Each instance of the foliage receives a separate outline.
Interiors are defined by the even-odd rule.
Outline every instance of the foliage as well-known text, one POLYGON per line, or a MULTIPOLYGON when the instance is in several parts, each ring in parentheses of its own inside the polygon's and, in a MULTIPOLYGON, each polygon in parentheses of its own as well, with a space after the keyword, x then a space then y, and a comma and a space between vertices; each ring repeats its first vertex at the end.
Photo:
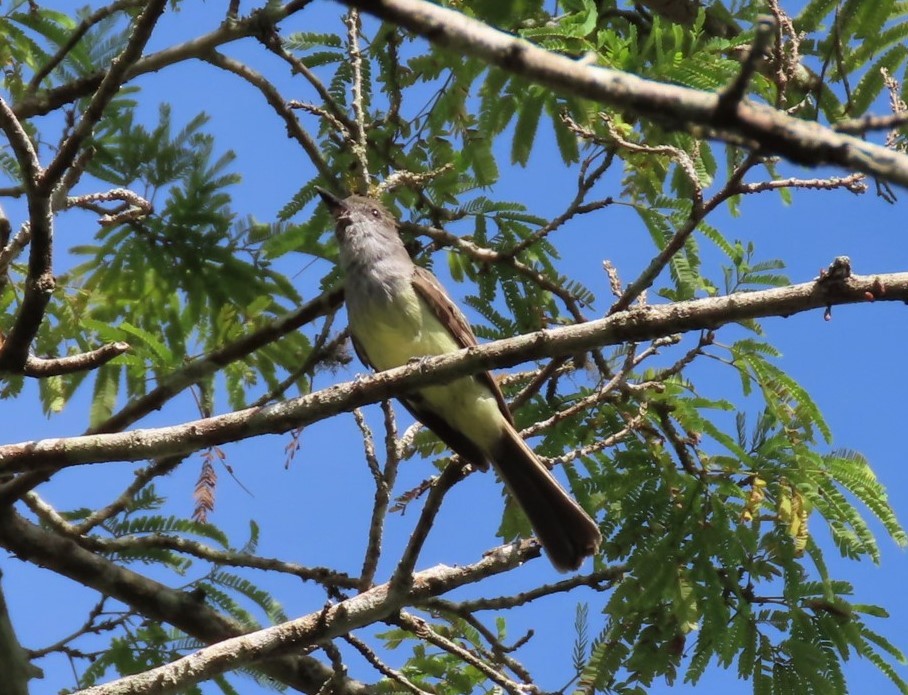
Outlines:
MULTIPOLYGON (((783 260, 762 258, 752 240, 733 239, 706 216, 717 207, 739 214, 745 172, 778 180, 777 162, 602 108, 582 98, 551 91, 475 58, 425 43, 393 26, 366 20, 351 33, 340 23, 314 27, 303 20, 260 29, 261 43, 291 62, 295 77, 286 93, 307 90, 306 123, 324 170, 308 166, 299 187, 267 222, 254 218, 233 202, 242 180, 228 144, 216 141, 209 114, 180 119, 171 105, 147 103, 140 79, 118 91, 85 144, 83 160, 55 211, 57 224, 110 214, 89 239, 72 244, 33 347, 44 358, 84 353, 102 344, 125 340, 131 350, 96 368, 41 380, 40 407, 52 417, 81 395, 90 401, 85 426, 95 432, 127 429, 142 416, 191 388, 198 418, 309 393, 316 375, 349 359, 338 347, 333 307, 325 307, 300 330, 282 331, 279 323, 299 305, 338 283, 328 212, 313 205, 316 185, 330 186, 322 171, 334 172, 351 191, 402 176, 386 202, 409 223, 404 229, 419 261, 452 278, 478 322, 476 334, 487 341, 585 320, 608 310, 608 302, 564 267, 554 232, 575 217, 588 221, 619 202, 639 218, 638 238, 626 238, 649 256, 668 254, 653 291, 660 301, 671 302, 786 286, 783 260), (505 168, 530 166, 550 142, 565 169, 554 175, 577 181, 576 199, 562 216, 544 216, 531 200, 500 200, 495 187, 505 168), (127 188, 152 204, 149 214, 120 219, 116 196, 97 201, 79 195, 127 188), (294 272, 314 261, 322 274, 300 291, 294 272), (145 399, 164 393, 159 405, 142 410, 145 399), (432 251, 445 247, 446 271, 432 251), (246 337, 268 334, 248 351, 246 337), (357 154, 357 126, 368 151, 357 154)), ((875 629, 886 609, 859 601, 860 589, 830 575, 824 556, 835 552, 855 560, 880 562, 880 549, 869 516, 900 546, 908 541, 868 461, 855 451, 830 450, 832 433, 812 396, 787 373, 757 320, 680 340, 602 349, 560 360, 547 380, 524 393, 515 419, 533 432, 536 451, 562 463, 578 502, 599 517, 605 541, 592 572, 622 571, 577 612, 571 683, 581 692, 639 693, 659 679, 697 683, 709 668, 733 669, 759 693, 846 692, 843 662, 855 655, 871 660, 904 693, 908 688, 894 664, 905 662, 901 650, 875 629), (714 396, 693 368, 707 362, 720 365, 729 390, 714 396), (814 530, 824 525, 834 547, 822 547, 814 530)), ((688 24, 616 3, 572 0, 556 3, 486 0, 450 6, 553 52, 655 80, 716 92, 736 79, 761 3, 728 3, 700 9, 688 24)), ((195 521, 171 512, 148 473, 102 520, 88 506, 43 516, 39 504, 28 505, 35 518, 120 566, 164 577, 247 629, 287 620, 279 600, 253 566, 259 528, 240 549, 205 516, 216 481, 199 480, 195 521)), ((878 105, 907 63, 908 6, 904 2, 808 1, 749 85, 749 97, 829 125, 862 116, 878 105)), ((134 8, 97 19, 73 46, 67 42, 90 12, 75 15, 16 2, 0 16, 5 100, 23 108, 105 69, 123 47, 134 8)), ((381 677, 380 690, 467 693, 491 689, 489 675, 462 655, 392 621, 371 646, 402 665, 381 677)), ((204 642, 121 605, 119 619, 105 622, 106 643, 88 664, 78 661, 80 687, 169 663, 204 642)), ((508 633, 503 611, 493 627, 440 601, 421 610, 431 631, 504 672, 524 676, 503 647, 508 633)), ((90 92, 53 107, 22 120, 44 157, 60 147, 90 92)), ((30 269, 24 257, 7 264, 0 292, 5 335, 13 325, 30 269)), ((16 158, 2 152, 3 194, 16 199, 28 189, 16 158)), ((508 503, 499 531, 506 541, 530 533, 526 520, 508 503)), ((411 436, 405 455, 445 456, 434 437, 411 436)), ((22 399, 23 376, 9 375, 0 396, 22 399)), ((518 373, 506 385, 516 397, 535 375, 518 373)), ((326 582, 331 601, 351 589, 326 582)), ((420 494, 396 489, 403 508, 420 494)), ((237 684, 220 675, 214 684, 225 693, 237 684)))

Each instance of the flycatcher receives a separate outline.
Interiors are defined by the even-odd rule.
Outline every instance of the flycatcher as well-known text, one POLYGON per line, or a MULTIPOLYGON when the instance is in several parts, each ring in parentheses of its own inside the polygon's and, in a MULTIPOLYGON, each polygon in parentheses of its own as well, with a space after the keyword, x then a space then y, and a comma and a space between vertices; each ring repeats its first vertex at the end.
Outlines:
MULTIPOLYGON (((414 358, 446 354, 478 343, 465 317, 431 272, 413 263, 399 235, 397 220, 377 201, 356 195, 341 199, 324 190, 317 190, 335 218, 351 337, 359 358, 377 372, 404 365, 414 358)), ((597 525, 562 487, 516 431, 508 406, 492 375, 488 372, 422 388, 399 399, 417 419, 433 431, 447 446, 473 464, 486 470, 491 463, 529 520, 553 565, 561 571, 578 569, 584 558, 597 552, 602 537, 597 525)))

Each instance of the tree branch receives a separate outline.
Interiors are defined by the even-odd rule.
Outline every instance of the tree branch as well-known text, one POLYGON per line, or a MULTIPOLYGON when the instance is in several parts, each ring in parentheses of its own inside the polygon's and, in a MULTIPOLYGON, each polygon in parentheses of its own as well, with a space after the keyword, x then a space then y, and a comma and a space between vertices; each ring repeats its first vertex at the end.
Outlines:
MULTIPOLYGON (((16 239, 28 240, 31 244, 24 295, 12 328, 0 348, 0 369, 17 373, 21 371, 27 359, 30 346, 43 319, 45 310, 56 283, 51 271, 53 227, 50 192, 40 192, 38 184, 43 173, 35 150, 23 126, 5 101, 0 97, 0 126, 7 138, 21 172, 22 182, 26 192, 29 217, 28 226, 22 228, 16 239)), ((10 252, 16 248, 16 243, 10 243, 10 252)), ((12 261, 10 257, 3 259, 4 264, 12 261)))
POLYGON ((368 645, 351 634, 348 634, 343 638, 360 653, 363 657, 369 663, 384 676, 395 681, 408 691, 416 695, 433 695, 429 691, 425 691, 419 688, 405 677, 403 673, 393 669, 383 662, 368 645))
POLYGON ((582 322, 586 320, 580 309, 580 302, 563 286, 535 268, 517 259, 510 251, 502 252, 478 245, 472 241, 442 229, 420 225, 410 222, 402 222, 401 227, 404 231, 427 236, 438 244, 454 248, 462 252, 477 263, 501 263, 506 264, 541 288, 560 298, 575 321, 582 322))
POLYGON ((551 584, 547 584, 525 591, 496 597, 472 599, 453 603, 434 598, 421 602, 417 605, 428 610, 448 610, 458 612, 472 612, 489 610, 498 611, 510 609, 530 603, 535 600, 556 594, 569 592, 580 586, 589 587, 596 591, 605 591, 622 578, 631 569, 626 565, 617 565, 594 571, 589 574, 576 574, 551 584))
POLYGON ((475 668, 487 678, 512 695, 520 695, 524 692, 539 692, 536 688, 529 688, 508 678, 501 672, 497 670, 460 645, 438 633, 424 620, 402 611, 394 622, 420 639, 436 646, 475 668))
MULTIPOLYGON (((244 634, 247 628, 208 606, 191 592, 179 591, 120 566, 79 546, 76 542, 33 524, 8 507, 0 510, 0 545, 13 553, 21 559, 52 570, 77 582, 125 603, 150 619, 168 623, 206 643, 215 643, 244 634)), ((285 655, 271 658, 256 667, 279 682, 307 693, 316 693, 324 682, 332 676, 332 670, 311 656, 285 655)), ((365 685, 352 679, 346 679, 344 692, 350 695, 365 695, 369 692, 365 685)))
POLYGON ((657 121, 667 127, 696 132, 706 128, 708 136, 765 152, 777 153, 794 162, 810 166, 828 164, 859 171, 908 188, 908 156, 834 131, 815 123, 796 119, 768 106, 742 101, 732 111, 720 109, 720 95, 669 84, 658 83, 616 70, 595 66, 547 51, 455 11, 421 0, 341 0, 345 5, 354 6, 424 37, 433 43, 480 59, 499 68, 557 91, 588 99, 657 121))
MULTIPOLYGON (((121 512, 150 481, 157 477, 162 477, 169 474, 185 459, 183 455, 154 460, 147 466, 135 472, 132 481, 114 501, 102 507, 94 509, 91 513, 75 525, 75 531, 80 535, 84 535, 103 522, 121 512)), ((0 497, 17 497, 46 480, 47 476, 38 476, 30 479, 26 473, 11 482, 9 491, 5 488, 0 488, 0 497), (16 492, 17 487, 22 492, 16 492)))
POLYGON ((284 121, 288 136, 296 140, 305 152, 325 182, 332 187, 338 187, 337 177, 323 157, 318 144, 302 126, 276 87, 261 74, 239 61, 235 60, 215 51, 211 51, 201 58, 214 66, 236 75, 258 89, 267 102, 279 117, 284 121))
POLYGON ((359 582, 343 573, 323 567, 308 567, 299 564, 227 549, 217 549, 194 540, 179 536, 162 533, 132 534, 111 538, 83 535, 77 526, 69 523, 54 508, 32 491, 25 495, 25 503, 46 525, 61 536, 74 539, 81 547, 103 554, 125 554, 144 549, 168 549, 205 560, 215 565, 227 565, 235 567, 245 567, 294 575, 304 581, 320 583, 333 590, 357 588, 359 582))
POLYGON ((609 310, 609 315, 628 309, 635 300, 654 283, 658 276, 676 254, 680 252, 687 240, 694 232, 707 215, 736 192, 736 187, 741 181, 746 173, 757 161, 757 157, 752 153, 731 172, 723 188, 707 201, 694 206, 687 220, 676 230, 637 278, 628 286, 609 310))
MULTIPOLYGON (((391 590, 402 595, 408 592, 414 579, 413 572, 425 542, 437 516, 445 496, 450 489, 466 475, 467 469, 466 462, 462 460, 455 463, 449 463, 440 474, 434 479, 419 518, 389 583, 391 590)), ((537 557, 540 553, 540 546, 534 542, 537 557)))
POLYGON ((130 346, 124 342, 114 342, 84 353, 69 355, 65 357, 48 359, 28 356, 25 363, 23 372, 26 377, 43 378, 90 370, 101 366, 129 350, 130 346))
POLYGON ((29 695, 28 681, 40 675, 40 671, 31 664, 25 651, 19 643, 8 612, 2 589, 0 589, 0 671, 3 675, 3 686, 5 695, 29 695))
POLYGON ((158 386, 143 396, 132 401, 106 420, 90 430, 89 433, 116 432, 151 412, 158 409, 170 398, 225 366, 244 357, 261 347, 293 331, 335 308, 343 301, 343 290, 336 290, 318 296, 295 310, 240 338, 217 349, 164 378, 158 386))
POLYGON ((400 456, 397 444, 397 432, 393 409, 388 401, 382 401, 382 409, 384 413, 385 437, 385 465, 383 470, 378 464, 370 429, 358 409, 353 412, 364 439, 366 458, 375 483, 375 494, 369 528, 367 545, 359 580, 359 589, 364 590, 372 587, 382 549, 382 541, 387 513, 400 462, 400 456))
POLYGON ((445 593, 455 589, 516 568, 534 551, 539 553, 533 542, 501 546, 474 564, 463 567, 438 566, 416 573, 409 592, 401 594, 391 591, 389 584, 384 584, 333 605, 285 623, 221 641, 163 666, 106 684, 79 691, 77 695, 140 695, 147 692, 156 695, 180 692, 188 686, 245 664, 258 663, 264 668, 271 663, 270 659, 294 647, 298 648, 342 636, 356 629, 392 616, 409 603, 445 593))
POLYGON ((0 352, 0 369, 21 372, 27 360, 29 349, 43 320, 46 308, 56 284, 52 271, 52 251, 53 231, 51 197, 57 185, 74 162, 84 142, 91 134, 109 102, 120 88, 130 66, 137 60, 166 4, 166 0, 154 0, 149 2, 135 23, 130 37, 123 51, 115 58, 94 92, 80 120, 60 146, 51 164, 42 171, 29 140, 16 116, 4 102, 0 101, 0 123, 9 140, 21 169, 28 200, 31 243, 25 294, 13 327, 0 352))
MULTIPOLYGON (((170 374, 154 389, 143 396, 132 401, 103 422, 88 430, 88 435, 119 431, 151 412, 159 408, 170 398, 226 365, 243 357, 261 347, 339 306, 343 299, 343 289, 338 289, 319 296, 290 313, 277 319, 257 330, 222 347, 170 374)), ((0 486, 0 500, 12 500, 48 480, 56 469, 46 468, 26 473, 12 481, 0 486)), ((154 457, 162 460, 145 470, 167 472, 174 468, 182 458, 182 453, 175 456, 154 457)), ((117 513, 119 505, 132 497, 121 497, 118 502, 105 508, 108 514, 117 513)), ((137 473, 137 481, 143 476, 137 473)))
POLYGON ((908 272, 873 276, 852 276, 832 281, 828 278, 782 288, 635 308, 594 321, 518 336, 418 362, 262 408, 251 408, 168 427, 25 442, 0 446, 0 474, 54 470, 82 464, 110 461, 132 461, 184 453, 269 433, 280 433, 312 423, 341 412, 432 384, 490 369, 513 366, 524 361, 579 352, 602 346, 656 339, 670 334, 715 328, 733 322, 771 316, 789 316, 814 309, 877 300, 908 302, 908 272))

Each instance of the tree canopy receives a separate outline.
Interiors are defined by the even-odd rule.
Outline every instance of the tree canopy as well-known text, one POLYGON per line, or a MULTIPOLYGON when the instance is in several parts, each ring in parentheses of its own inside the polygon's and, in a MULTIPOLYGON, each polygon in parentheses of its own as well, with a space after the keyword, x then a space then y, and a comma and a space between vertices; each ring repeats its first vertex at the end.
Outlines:
MULTIPOLYGON (((882 543, 908 544, 886 490, 865 455, 839 445, 811 391, 790 375, 765 320, 837 321, 842 304, 903 320, 908 272, 877 272, 831 250, 816 276, 787 276, 797 255, 766 256, 746 201, 770 197, 787 205, 805 194, 893 204, 907 183, 906 3, 818 0, 796 3, 539 0, 379 0, 200 3, 124 0, 85 6, 23 0, 0 7, 2 65, 0 182, 0 386, 7 422, 0 457, 0 669, 9 692, 170 693, 295 691, 308 693, 643 692, 728 671, 758 693, 848 692, 846 661, 865 659, 901 692, 908 692, 899 631, 883 619, 894 596, 870 596, 839 575, 840 559, 879 564, 882 543), (315 188, 377 196, 394 212, 413 260, 437 273, 466 311, 483 346, 367 376, 349 349, 333 223, 315 188), (601 526, 601 552, 574 574, 554 574, 523 516, 490 475, 478 474, 396 405, 396 394, 493 368, 522 434, 601 526), (35 592, 9 590, 12 574, 34 580, 35 592), (37 618, 45 608, 61 616, 52 626, 37 618)), ((836 355, 835 342, 798 346, 836 355)), ((784 229, 789 207, 773 214, 784 229)))

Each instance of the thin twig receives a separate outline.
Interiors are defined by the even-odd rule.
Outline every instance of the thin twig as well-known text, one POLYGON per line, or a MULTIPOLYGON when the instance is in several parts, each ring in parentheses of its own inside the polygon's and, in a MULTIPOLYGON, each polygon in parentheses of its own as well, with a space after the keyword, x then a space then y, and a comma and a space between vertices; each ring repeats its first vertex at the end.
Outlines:
POLYGON ((371 648, 365 643, 350 633, 342 637, 347 642, 362 655, 365 660, 369 663, 380 673, 386 677, 398 683, 414 695, 432 695, 432 693, 423 690, 419 688, 403 675, 400 671, 393 669, 383 662, 371 648))
POLYGON ((549 379, 561 373, 565 364, 570 361, 570 357, 558 357, 549 361, 545 366, 538 370, 532 380, 518 393, 516 397, 509 402, 509 409, 513 412, 517 410, 536 394, 537 394, 549 379))
POLYGON ((675 426, 671 418, 670 409, 664 402, 652 402, 651 406, 658 416, 661 427, 673 449, 684 470, 690 475, 702 480, 706 477, 706 470, 701 460, 695 460, 694 456, 698 452, 691 452, 690 448, 693 443, 690 438, 682 435, 675 426))
POLYGON ((362 65, 362 56, 359 46, 359 36, 361 28, 360 16, 358 10, 351 8, 345 16, 344 21, 348 28, 347 37, 347 46, 352 72, 352 108, 354 116, 352 130, 349 134, 350 149, 358 164, 358 193, 368 193, 369 170, 368 163, 368 145, 366 135, 366 114, 364 104, 364 75, 362 65))
POLYGON ((104 554, 127 553, 148 549, 165 549, 182 553, 220 565, 251 568, 293 575, 305 581, 313 581, 333 588, 348 589, 356 588, 358 581, 344 573, 321 567, 308 567, 274 558, 267 558, 227 549, 216 549, 192 539, 160 533, 150 533, 143 535, 129 535, 112 538, 100 538, 81 533, 78 526, 70 523, 33 490, 22 497, 26 505, 47 525, 60 535, 73 540, 83 548, 104 554))
POLYGON ((116 94, 128 76, 128 72, 139 58, 167 4, 167 0, 148 0, 144 4, 144 8, 132 27, 125 47, 113 60, 78 121, 66 139, 61 143, 53 160, 42 174, 39 181, 39 189, 47 194, 51 192, 65 172, 69 168, 84 142, 91 134, 107 106, 116 94))
POLYGON ((578 399, 569 406, 563 408, 547 419, 536 422, 521 432, 521 436, 525 438, 533 436, 579 413, 586 412, 594 406, 612 397, 612 393, 625 381, 635 363, 634 352, 631 348, 626 354, 623 366, 604 384, 594 392, 583 398, 578 399))
POLYGON ((87 517, 74 526, 78 535, 85 535, 94 528, 121 512, 134 500, 136 495, 154 478, 168 475, 183 460, 185 456, 175 456, 158 459, 135 473, 133 480, 125 490, 112 502, 91 512, 87 517))
POLYGON ((578 178, 578 187, 574 198, 565 210, 542 227, 507 251, 508 256, 514 257, 558 229, 575 216, 587 214, 613 204, 613 199, 610 197, 588 203, 584 203, 586 196, 598 180, 608 171, 614 159, 614 150, 602 150, 606 153, 602 162, 589 173, 588 168, 594 158, 588 158, 583 162, 578 178))
POLYGON ((46 77, 61 63, 68 53, 72 50, 91 28, 108 17, 123 10, 140 6, 144 3, 144 0, 117 0, 109 5, 103 6, 82 20, 76 28, 72 30, 65 42, 49 60, 39 69, 35 73, 26 88, 26 93, 32 94, 37 90, 41 82, 46 77))
POLYGON ((594 201, 588 203, 582 203, 578 200, 573 201, 566 210, 510 249, 506 253, 511 256, 515 256, 524 250, 551 234, 575 216, 587 214, 604 208, 613 204, 614 200, 611 197, 594 201))
POLYGON ((640 407, 638 415, 626 419, 626 426, 606 437, 600 438, 591 444, 580 447, 558 456, 557 461, 563 464, 568 463, 580 458, 587 457, 593 454, 615 446, 641 429, 646 422, 646 403, 640 407))
POLYGON ((340 127, 339 132, 353 133, 355 124, 342 109, 321 80, 311 71, 304 61, 297 58, 286 50, 277 31, 273 30, 260 37, 260 40, 267 49, 289 64, 293 73, 301 74, 316 91, 326 111, 340 127))
POLYGON ((537 693, 542 692, 534 685, 517 683, 473 654, 456 643, 444 637, 437 632, 424 620, 401 610, 396 618, 391 621, 422 639, 457 657, 478 670, 493 682, 497 684, 512 695, 522 695, 526 693, 537 693))
POLYGON ((733 82, 720 92, 717 107, 717 117, 731 117, 736 111, 740 103, 744 100, 748 86, 760 62, 764 60, 768 50, 777 31, 777 22, 772 16, 764 15, 757 18, 754 27, 754 37, 750 50, 743 60, 740 70, 733 82))
POLYGON ((28 650, 30 660, 34 660, 55 652, 71 653, 67 645, 72 642, 87 634, 99 634, 116 629, 137 615, 132 612, 126 612, 115 618, 99 621, 100 616, 104 614, 104 610, 109 598, 104 595, 89 611, 88 617, 80 627, 65 637, 43 648, 28 650))
POLYGON ((629 570, 628 565, 617 565, 585 574, 577 574, 554 583, 546 584, 527 591, 487 598, 465 600, 454 603, 434 598, 415 603, 426 608, 443 605, 447 610, 463 611, 472 613, 485 610, 501 611, 522 606, 538 599, 561 593, 566 593, 582 586, 588 587, 600 592, 608 590, 614 582, 621 580, 629 570))
POLYGON ((737 188, 744 176, 760 159, 752 152, 731 174, 722 189, 715 195, 692 212, 688 219, 676 231, 637 279, 628 286, 622 295, 609 310, 609 315, 628 309, 633 301, 652 285, 673 256, 678 253, 703 219, 724 201, 736 194, 737 188))
POLYGON ((446 493, 458 482, 464 478, 468 471, 467 464, 459 460, 450 462, 442 473, 436 477, 425 502, 419 518, 401 558, 395 570, 390 583, 390 591, 400 593, 407 593, 411 584, 413 572, 420 553, 437 516, 446 493))
POLYGON ((216 349, 168 375, 153 389, 146 394, 128 403, 119 411, 89 430, 88 433, 112 432, 119 431, 151 412, 158 409, 169 399, 209 375, 310 322, 336 309, 343 300, 343 290, 334 290, 317 297, 289 313, 276 319, 256 330, 216 349))
POLYGON ((213 50, 203 55, 202 59, 215 66, 238 76, 259 90, 277 115, 284 121, 288 133, 304 150, 324 181, 332 187, 336 187, 337 181, 335 174, 322 155, 321 149, 311 135, 305 130, 275 86, 268 81, 263 75, 241 62, 228 57, 217 51, 213 50))
MULTIPOLYGON (((396 422, 390 401, 386 400, 382 402, 385 430, 385 450, 386 462, 383 470, 378 467, 373 446, 370 459, 368 446, 366 452, 367 460, 375 482, 376 488, 370 525, 367 546, 360 577, 360 591, 366 590, 372 586, 380 557, 384 525, 400 461, 399 451, 396 442, 396 422)), ((363 432, 365 423, 359 427, 363 432)))
MULTIPOLYGON (((483 636, 490 646, 490 650, 482 649, 483 653, 489 654, 491 660, 504 663, 508 668, 526 683, 532 682, 531 674, 523 665, 509 654, 515 650, 515 646, 508 647, 501 643, 496 634, 474 615, 468 611, 464 611, 455 603, 438 599, 433 606, 444 605, 449 606, 446 612, 465 622, 483 636)), ((517 641, 517 645, 525 644, 535 634, 532 628, 517 641)))
POLYGON ((479 246, 471 241, 464 239, 442 229, 424 226, 404 221, 401 226, 404 231, 427 236, 436 242, 463 252, 476 262, 492 264, 501 263, 511 267, 520 274, 528 278, 539 287, 560 298, 575 321, 581 322, 587 320, 580 309, 580 301, 559 284, 540 272, 507 254, 479 246))
MULTIPOLYGON (((336 313, 332 311, 326 315, 322 328, 304 360, 299 367, 293 370, 277 385, 251 404, 255 406, 263 406, 283 396, 289 388, 299 380, 305 374, 314 374, 316 367, 324 361, 338 360, 342 346, 348 337, 342 332, 329 341, 330 332, 336 313)), ((310 390, 312 382, 310 377, 310 390)))

